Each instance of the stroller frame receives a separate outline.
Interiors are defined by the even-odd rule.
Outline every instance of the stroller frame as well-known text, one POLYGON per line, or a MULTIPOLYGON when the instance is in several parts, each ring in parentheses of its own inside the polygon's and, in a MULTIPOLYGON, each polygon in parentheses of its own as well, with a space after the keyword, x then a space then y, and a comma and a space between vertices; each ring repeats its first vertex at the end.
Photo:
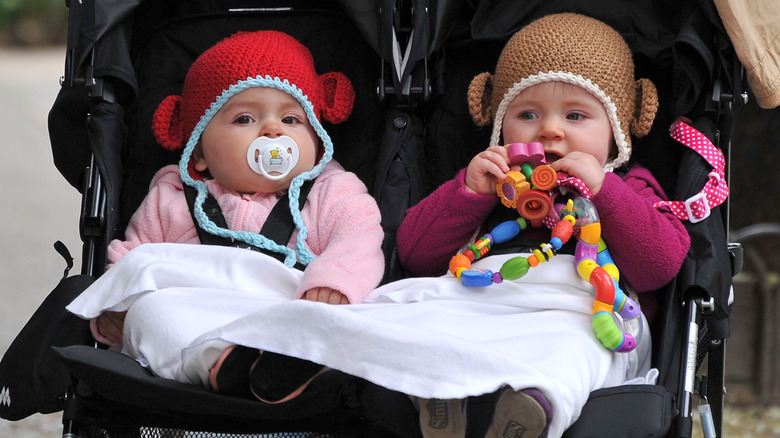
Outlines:
MULTIPOLYGON (((257 426, 257 415, 238 415, 234 418, 210 417, 207 409, 195 417, 181 417, 176 409, 166 410, 152 402, 150 407, 134 397, 111 399, 108 391, 132 391, 132 384, 157 385, 156 379, 139 373, 125 360, 90 346, 76 346, 56 349, 74 379, 63 399, 63 438, 92 437, 90 430, 116 424, 106 436, 136 436, 139 426, 238 433, 272 433, 303 430, 359 436, 419 436, 415 423, 409 425, 410 407, 403 396, 336 372, 317 394, 332 392, 344 421, 333 421, 333 410, 312 411, 306 419, 291 413, 313 401, 304 397, 289 408, 263 408, 261 416, 280 419, 257 426), (96 371, 103 379, 125 372, 123 379, 106 384, 92 377, 96 371), (230 420, 231 426, 214 426, 214 421, 230 420)), ((82 28, 103 7, 96 1, 70 2, 70 21, 63 89, 88 105, 85 133, 89 143, 80 154, 70 154, 73 164, 57 165, 69 181, 81 191, 82 276, 97 277, 105 271, 105 249, 118 227, 120 181, 109 170, 120 168, 117 157, 100 150, 105 143, 123 144, 125 114, 113 110, 132 101, 137 93, 135 79, 117 75, 100 63, 107 52, 129 41, 126 26, 120 24, 141 2, 128 2, 107 15, 106 22, 91 23, 100 35, 95 42, 85 39, 82 28), (113 126, 107 139, 104 130, 94 126, 105 113, 113 126)), ((664 415, 660 432, 656 425, 616 426, 608 417, 620 417, 633 411, 626 403, 638 388, 607 388, 593 393, 580 418, 564 436, 592 436, 607 430, 640 430, 646 426, 659 436, 690 437, 696 396, 709 400, 716 437, 720 436, 723 416, 726 342, 728 335, 728 304, 706 287, 724 288, 722 275, 705 285, 693 280, 693 286, 669 292, 669 300, 680 302, 662 315, 662 343, 675 346, 670 352, 659 352, 655 363, 665 377, 663 384, 649 390, 640 402, 664 415), (707 358, 706 374, 697 375, 705 354, 707 358), (678 339, 669 331, 682 327, 684 338, 678 339)), ((445 63, 439 53, 453 29, 442 23, 454 22, 461 2, 406 1, 376 0, 377 14, 360 9, 359 2, 344 1, 334 8, 355 18, 370 47, 379 55, 380 68, 377 97, 394 126, 414 126, 427 113, 431 101, 445 93, 446 84, 440 71, 445 63)), ((697 98, 698 126, 729 156, 732 112, 743 94, 741 66, 734 56, 714 68, 716 74, 710 91, 697 98)), ((393 200, 377 178, 373 191, 382 211, 387 236, 384 249, 388 260, 385 282, 406 275, 395 260, 394 233, 403 217, 397 211, 415 204, 429 190, 414 181, 401 200, 393 200)), ((741 269, 742 257, 740 244, 728 244, 728 200, 705 221, 687 227, 692 236, 703 236, 704 245, 728 256, 717 261, 717 270, 728 264, 727 280, 741 269), (719 234, 713 243, 712 232, 719 234)), ((224 397, 208 394, 174 382, 166 382, 160 387, 161 401, 182 400, 193 397, 206 403, 225 402, 224 397)), ((398 148, 379 158, 380 177, 394 170, 386 161, 407 161, 406 172, 422 171, 408 151, 398 148)), ((692 196, 701 186, 701 178, 685 182, 680 175, 675 196, 692 196)), ((702 7, 710 16, 713 9, 706 1, 693 1, 696 7, 702 7)), ((251 409, 247 401, 229 401, 233 406, 251 409)), ((683 154, 682 161, 696 162, 698 157, 683 154)), ((483 398, 487 410, 492 402, 489 394, 483 398)), ((130 62, 130 54, 119 57, 130 62)))

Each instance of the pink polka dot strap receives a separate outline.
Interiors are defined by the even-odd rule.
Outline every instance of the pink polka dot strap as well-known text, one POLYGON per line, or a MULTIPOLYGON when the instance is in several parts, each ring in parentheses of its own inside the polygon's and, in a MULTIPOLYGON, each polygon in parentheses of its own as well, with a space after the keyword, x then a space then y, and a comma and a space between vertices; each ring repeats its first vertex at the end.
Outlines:
POLYGON ((675 215, 682 220, 688 220, 692 223, 700 222, 708 217, 712 208, 717 207, 727 198, 729 191, 725 177, 725 161, 722 151, 715 146, 706 136, 689 125, 686 119, 680 118, 670 127, 670 136, 680 143, 694 150, 706 160, 714 169, 709 174, 709 179, 700 192, 684 201, 662 201, 655 203, 654 207, 658 208, 666 206, 670 208, 675 215))

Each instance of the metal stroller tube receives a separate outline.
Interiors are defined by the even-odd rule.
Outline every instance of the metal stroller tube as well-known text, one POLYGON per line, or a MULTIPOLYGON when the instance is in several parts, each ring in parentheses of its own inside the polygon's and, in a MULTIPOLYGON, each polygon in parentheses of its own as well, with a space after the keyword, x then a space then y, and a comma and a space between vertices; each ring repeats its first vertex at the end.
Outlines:
POLYGON ((82 263, 82 274, 93 276, 99 275, 103 271, 96 266, 98 250, 103 234, 105 222, 105 194, 103 187, 102 180, 93 155, 89 166, 85 171, 81 210, 81 238, 83 242, 82 263))

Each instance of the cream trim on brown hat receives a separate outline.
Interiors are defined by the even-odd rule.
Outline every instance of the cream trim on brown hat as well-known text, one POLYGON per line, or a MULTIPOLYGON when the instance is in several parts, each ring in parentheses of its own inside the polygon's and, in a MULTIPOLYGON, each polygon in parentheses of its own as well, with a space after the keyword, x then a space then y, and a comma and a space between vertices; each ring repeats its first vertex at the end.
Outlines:
POLYGON ((644 79, 635 80, 632 54, 626 42, 615 29, 600 21, 580 14, 561 13, 543 17, 530 23, 510 38, 499 57, 494 74, 484 73, 477 75, 470 84, 468 94, 469 111, 478 127, 494 124, 493 144, 499 143, 503 119, 509 102, 524 89, 542 82, 563 81, 584 88, 602 102, 611 122, 617 155, 613 151, 604 169, 610 172, 629 161, 632 147, 632 136, 642 137, 650 131, 658 106, 657 91, 651 81, 644 79))

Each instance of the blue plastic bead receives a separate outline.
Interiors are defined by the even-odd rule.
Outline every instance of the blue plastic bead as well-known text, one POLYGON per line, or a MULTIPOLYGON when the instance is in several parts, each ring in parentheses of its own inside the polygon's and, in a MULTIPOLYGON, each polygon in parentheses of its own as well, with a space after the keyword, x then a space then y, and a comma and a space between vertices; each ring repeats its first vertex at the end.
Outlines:
POLYGON ((561 249, 563 243, 562 243, 561 239, 557 237, 553 237, 552 239, 551 237, 550 243, 556 251, 560 250, 560 247, 561 249))
POLYGON ((498 244, 506 242, 514 238, 520 233, 521 229, 520 224, 513 220, 504 222, 495 227, 490 233, 494 239, 494 243, 498 244))
POLYGON ((464 286, 473 287, 483 287, 490 286, 492 283, 493 272, 489 270, 468 270, 461 273, 461 281, 464 286))
POLYGON ((608 264, 614 264, 614 262, 608 250, 605 249, 605 250, 598 252, 596 258, 596 262, 600 265, 602 266, 608 264))

